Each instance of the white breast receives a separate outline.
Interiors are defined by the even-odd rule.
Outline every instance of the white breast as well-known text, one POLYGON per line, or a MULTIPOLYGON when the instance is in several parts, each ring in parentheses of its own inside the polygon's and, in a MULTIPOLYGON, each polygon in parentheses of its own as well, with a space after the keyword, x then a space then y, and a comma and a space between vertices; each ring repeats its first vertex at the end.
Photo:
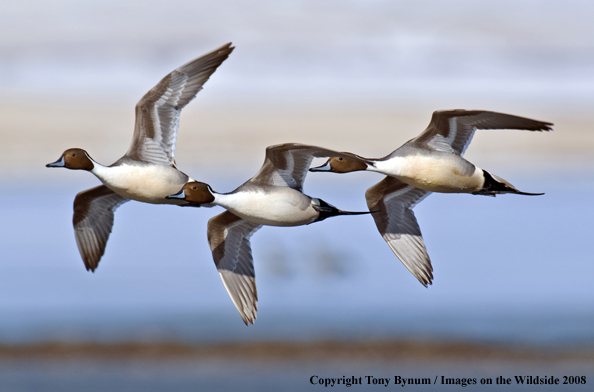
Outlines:
POLYGON ((161 165, 124 165, 109 167, 96 166, 92 171, 104 184, 117 193, 130 199, 150 203, 162 204, 167 202, 165 197, 180 191, 188 177, 171 166, 161 165))
POLYGON ((312 208, 311 199, 300 192, 290 188, 284 187, 268 187, 264 189, 253 189, 246 191, 241 191, 230 194, 219 194, 215 195, 215 202, 242 218, 258 224, 277 226, 295 226, 307 224, 313 222, 318 216, 318 212, 312 208))
POLYGON ((482 188, 484 182, 483 171, 476 167, 473 173, 465 173, 467 166, 461 157, 453 154, 427 154, 411 155, 403 157, 395 157, 385 161, 380 161, 376 162, 375 171, 377 171, 395 177, 408 184, 427 191, 447 193, 469 193, 477 191, 482 188))

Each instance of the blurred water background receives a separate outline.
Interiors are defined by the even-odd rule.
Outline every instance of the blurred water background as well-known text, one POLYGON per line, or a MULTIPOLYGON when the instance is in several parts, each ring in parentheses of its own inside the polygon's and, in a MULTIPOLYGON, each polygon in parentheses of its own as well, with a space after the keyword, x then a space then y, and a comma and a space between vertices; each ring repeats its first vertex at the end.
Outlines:
MULTIPOLYGON (((594 344, 594 269, 592 233, 594 177, 593 132, 594 75, 593 4, 585 1, 417 1, 255 1, 123 1, 3 2, 0 6, 0 179, 0 346, 53 342, 144 343, 173 341, 188 344, 272 341, 305 342, 335 340, 346 342, 378 340, 456 341, 554 349, 591 349, 594 344), (237 48, 182 114, 176 159, 181 170, 221 191, 230 191, 257 173, 268 145, 290 141, 314 144, 374 157, 385 155, 423 130, 434 110, 459 108, 501 111, 555 123, 554 132, 478 131, 465 157, 527 192, 546 192, 540 198, 505 195, 496 198, 434 194, 414 208, 434 267, 435 283, 425 290, 388 249, 369 216, 340 217, 300 228, 262 228, 252 239, 259 294, 258 320, 254 326, 245 327, 226 293, 212 261, 206 238, 206 220, 223 209, 192 209, 131 203, 119 208, 106 252, 96 273, 86 272, 76 247, 71 224, 72 201, 77 192, 99 184, 89 173, 45 169, 68 147, 83 147, 98 161, 109 165, 127 150, 134 124, 133 105, 161 78, 180 65, 231 40, 237 48)), ((282 366, 273 362, 259 367, 237 360, 155 364, 88 362, 48 365, 45 361, 0 362, 0 386, 4 390, 79 390, 83 388, 161 390, 167 387, 213 390, 246 386, 256 390, 304 390, 310 376, 321 367, 339 377, 348 370, 359 375, 394 367, 378 362, 282 366), (243 375, 229 380, 217 365, 243 375)), ((383 177, 370 173, 334 174, 310 173, 304 191, 346 210, 365 210, 364 191, 383 177)), ((561 369, 591 371, 591 363, 535 364, 462 362, 459 367, 441 360, 421 364, 425 372, 474 370, 489 374, 520 369, 536 372, 561 369)), ((427 377, 415 364, 401 362, 398 368, 427 377)))

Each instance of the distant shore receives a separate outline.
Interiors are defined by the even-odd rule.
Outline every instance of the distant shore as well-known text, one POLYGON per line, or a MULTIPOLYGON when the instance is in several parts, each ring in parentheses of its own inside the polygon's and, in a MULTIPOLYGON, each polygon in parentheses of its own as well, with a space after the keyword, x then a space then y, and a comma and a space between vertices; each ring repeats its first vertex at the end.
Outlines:
POLYGON ((338 359, 361 360, 373 360, 385 362, 408 360, 477 360, 547 362, 579 361, 583 363, 591 362, 594 366, 594 347, 588 347, 583 349, 545 348, 540 347, 469 343, 465 342, 429 342, 398 340, 372 341, 332 341, 221 343, 213 344, 186 344, 175 342, 150 342, 144 343, 132 342, 116 343, 54 342, 13 345, 0 345, 0 360, 25 359, 74 359, 78 358, 99 359, 148 359, 152 360, 181 359, 243 359, 266 360, 329 360, 338 359))
MULTIPOLYGON (((241 160, 247 175, 258 169, 263 159, 265 146, 279 143, 294 142, 318 145, 371 157, 384 156, 424 130, 430 120, 432 111, 449 108, 428 103, 420 104, 381 100, 345 103, 310 105, 241 103, 215 104, 200 101, 183 112, 175 157, 181 168, 191 173, 208 168, 233 172, 237 170, 236 160, 241 160)), ((6 149, 0 158, 3 178, 20 178, 25 174, 43 178, 46 163, 54 160, 67 148, 75 146, 87 149, 94 159, 109 164, 118 159, 128 148, 134 128, 133 101, 81 98, 55 98, 51 100, 26 96, 14 102, 0 96, 0 120, 8 132, 4 132, 6 149)), ((587 114, 540 108, 494 105, 487 107, 468 107, 468 109, 486 109, 511 113, 554 123, 554 132, 483 131, 476 135, 466 155, 467 159, 482 167, 542 173, 545 169, 573 171, 577 168, 588 168, 592 166, 591 147, 594 143, 594 137, 590 130, 591 116, 587 114)))

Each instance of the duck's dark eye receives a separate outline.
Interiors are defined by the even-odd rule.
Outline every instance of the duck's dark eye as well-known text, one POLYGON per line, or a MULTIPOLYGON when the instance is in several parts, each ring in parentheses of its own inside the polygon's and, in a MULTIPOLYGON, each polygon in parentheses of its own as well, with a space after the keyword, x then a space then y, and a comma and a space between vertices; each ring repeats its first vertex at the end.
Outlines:
POLYGON ((337 158, 341 161, 344 159, 341 157, 337 158))
POLYGON ((74 157, 77 155, 74 153, 72 153, 71 156, 74 157))
POLYGON ((197 190, 197 187, 195 186, 191 189, 196 190, 197 190))

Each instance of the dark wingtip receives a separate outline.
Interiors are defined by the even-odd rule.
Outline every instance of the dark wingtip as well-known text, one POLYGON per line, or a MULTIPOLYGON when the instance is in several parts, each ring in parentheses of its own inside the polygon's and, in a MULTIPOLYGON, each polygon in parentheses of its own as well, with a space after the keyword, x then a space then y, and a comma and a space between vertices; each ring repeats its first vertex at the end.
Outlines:
POLYGON ((242 319, 245 325, 249 327, 250 325, 254 325, 255 317, 254 319, 250 319, 242 317, 242 319))
POLYGON ((235 46, 232 46, 232 42, 228 42, 230 43, 225 44, 220 51, 222 51, 220 52, 226 51, 227 56, 228 56, 232 53, 235 48, 235 46))

